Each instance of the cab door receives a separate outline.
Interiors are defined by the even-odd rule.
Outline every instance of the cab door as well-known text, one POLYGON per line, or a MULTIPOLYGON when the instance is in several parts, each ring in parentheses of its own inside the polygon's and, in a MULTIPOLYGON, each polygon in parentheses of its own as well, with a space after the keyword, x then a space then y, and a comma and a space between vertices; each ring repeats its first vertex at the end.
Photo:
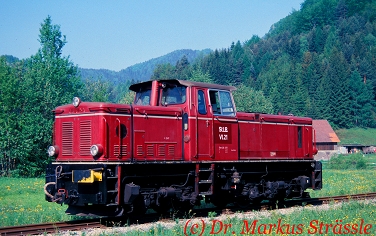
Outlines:
POLYGON ((213 132, 214 150, 215 160, 220 161, 237 160, 239 157, 238 143, 239 135, 238 119, 237 119, 234 105, 232 97, 229 91, 211 89, 209 92, 210 103, 213 117, 213 132))
POLYGON ((214 152, 213 129, 213 117, 209 109, 208 97, 205 89, 196 89, 197 102, 197 114, 196 118, 197 128, 196 132, 197 148, 197 156, 198 160, 212 160, 214 157, 214 152))
POLYGON ((313 143, 312 138, 312 130, 313 129, 308 126, 301 125, 296 127, 296 135, 295 133, 296 141, 296 158, 306 158, 312 156, 312 147, 313 143))

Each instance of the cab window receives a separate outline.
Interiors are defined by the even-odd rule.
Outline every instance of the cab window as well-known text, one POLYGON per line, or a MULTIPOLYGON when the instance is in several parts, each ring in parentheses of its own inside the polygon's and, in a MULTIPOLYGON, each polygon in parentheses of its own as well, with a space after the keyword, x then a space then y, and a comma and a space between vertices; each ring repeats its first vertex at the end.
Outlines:
POLYGON ((181 104, 185 103, 186 99, 186 87, 184 86, 171 85, 167 85, 165 86, 167 87, 163 88, 162 93, 161 102, 163 106, 174 104, 181 104))
POLYGON ((136 94, 134 104, 137 105, 150 105, 151 88, 146 88, 148 89, 140 89, 140 91, 136 92, 136 94))
POLYGON ((230 92, 226 91, 216 90, 210 90, 209 93, 210 99, 210 103, 212 107, 212 110, 214 115, 233 116, 235 115, 235 112, 230 92))
POLYGON ((204 91, 200 90, 198 90, 198 113, 203 115, 207 114, 206 105, 206 103, 204 91))

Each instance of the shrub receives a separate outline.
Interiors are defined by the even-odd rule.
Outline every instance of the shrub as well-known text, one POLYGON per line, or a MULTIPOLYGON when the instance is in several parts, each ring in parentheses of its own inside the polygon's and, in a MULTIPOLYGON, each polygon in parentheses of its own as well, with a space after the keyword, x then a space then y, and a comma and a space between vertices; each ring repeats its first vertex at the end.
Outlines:
POLYGON ((341 154, 330 159, 328 163, 328 168, 331 169, 337 169, 341 170, 346 169, 366 169, 367 167, 367 160, 363 155, 362 153, 357 153, 355 154, 343 155, 341 154))

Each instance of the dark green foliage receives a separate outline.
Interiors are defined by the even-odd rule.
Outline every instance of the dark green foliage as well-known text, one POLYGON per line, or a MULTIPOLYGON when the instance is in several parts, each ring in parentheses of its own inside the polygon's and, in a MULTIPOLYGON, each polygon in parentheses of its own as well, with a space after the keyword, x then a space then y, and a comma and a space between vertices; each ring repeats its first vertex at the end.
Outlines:
POLYGON ((374 122, 375 122, 372 118, 372 109, 374 106, 372 90, 370 83, 366 83, 366 77, 362 78, 357 70, 353 72, 350 78, 350 96, 352 104, 353 104, 350 111, 351 113, 351 121, 354 126, 361 127, 367 127, 374 126, 374 122))
MULTIPOLYGON (((273 105, 273 113, 291 114, 311 117, 315 119, 328 119, 334 128, 369 127, 376 127, 376 112, 375 108, 376 88, 376 1, 368 0, 359 1, 351 0, 307 0, 302 3, 300 11, 293 10, 290 15, 273 25, 269 33, 263 38, 254 36, 243 44, 239 42, 234 43, 228 48, 214 51, 197 62, 192 64, 182 72, 171 65, 167 68, 175 74, 175 78, 190 78, 193 67, 200 68, 202 73, 208 73, 213 82, 226 85, 245 86, 261 92, 273 105)), ((155 75, 160 74, 162 66, 155 71, 155 75)), ((167 75, 168 69, 163 70, 167 75)))
POLYGON ((201 67, 197 66, 199 67, 193 67, 192 72, 191 70, 190 77, 188 79, 192 81, 208 83, 213 83, 213 82, 208 72, 205 73, 203 72, 201 67))
POLYGON ((19 61, 19 59, 13 56, 9 55, 5 55, 1 57, 4 57, 5 61, 10 64, 13 64, 19 61))
POLYGON ((272 103, 269 99, 265 98, 262 92, 260 91, 256 91, 252 88, 242 85, 237 88, 237 89, 233 94, 236 106, 237 111, 251 112, 270 113, 273 111, 273 107, 272 103))
POLYGON ((65 37, 61 35, 60 28, 58 25, 53 25, 50 17, 47 17, 41 25, 39 39, 41 46, 37 53, 28 59, 10 64, 5 63, 5 58, 1 59, 0 74, 1 107, 5 112, 0 114, 0 150, 1 154, 0 159, 1 171, 0 175, 31 176, 39 176, 44 172, 44 168, 48 161, 46 149, 51 143, 53 117, 52 110, 57 106, 71 102, 73 96, 78 95, 78 91, 83 87, 78 76, 78 70, 68 58, 62 57, 62 49, 66 42, 65 37))
POLYGON ((152 80, 163 79, 173 79, 175 75, 175 67, 170 64, 159 64, 161 65, 157 65, 151 78, 152 80))
POLYGON ((80 98, 84 101, 101 102, 108 102, 111 95, 110 84, 108 81, 99 80, 95 81, 87 79, 86 79, 83 90, 82 89, 80 98))

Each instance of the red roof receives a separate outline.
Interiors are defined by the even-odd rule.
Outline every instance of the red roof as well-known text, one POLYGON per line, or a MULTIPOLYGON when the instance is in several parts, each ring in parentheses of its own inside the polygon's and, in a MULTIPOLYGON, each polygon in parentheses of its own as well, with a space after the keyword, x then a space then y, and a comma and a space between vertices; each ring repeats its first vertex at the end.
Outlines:
POLYGON ((330 125, 327 120, 313 120, 312 124, 314 129, 315 129, 316 135, 316 142, 320 143, 321 142, 333 142, 337 143, 341 141, 339 139, 338 137, 330 125))

